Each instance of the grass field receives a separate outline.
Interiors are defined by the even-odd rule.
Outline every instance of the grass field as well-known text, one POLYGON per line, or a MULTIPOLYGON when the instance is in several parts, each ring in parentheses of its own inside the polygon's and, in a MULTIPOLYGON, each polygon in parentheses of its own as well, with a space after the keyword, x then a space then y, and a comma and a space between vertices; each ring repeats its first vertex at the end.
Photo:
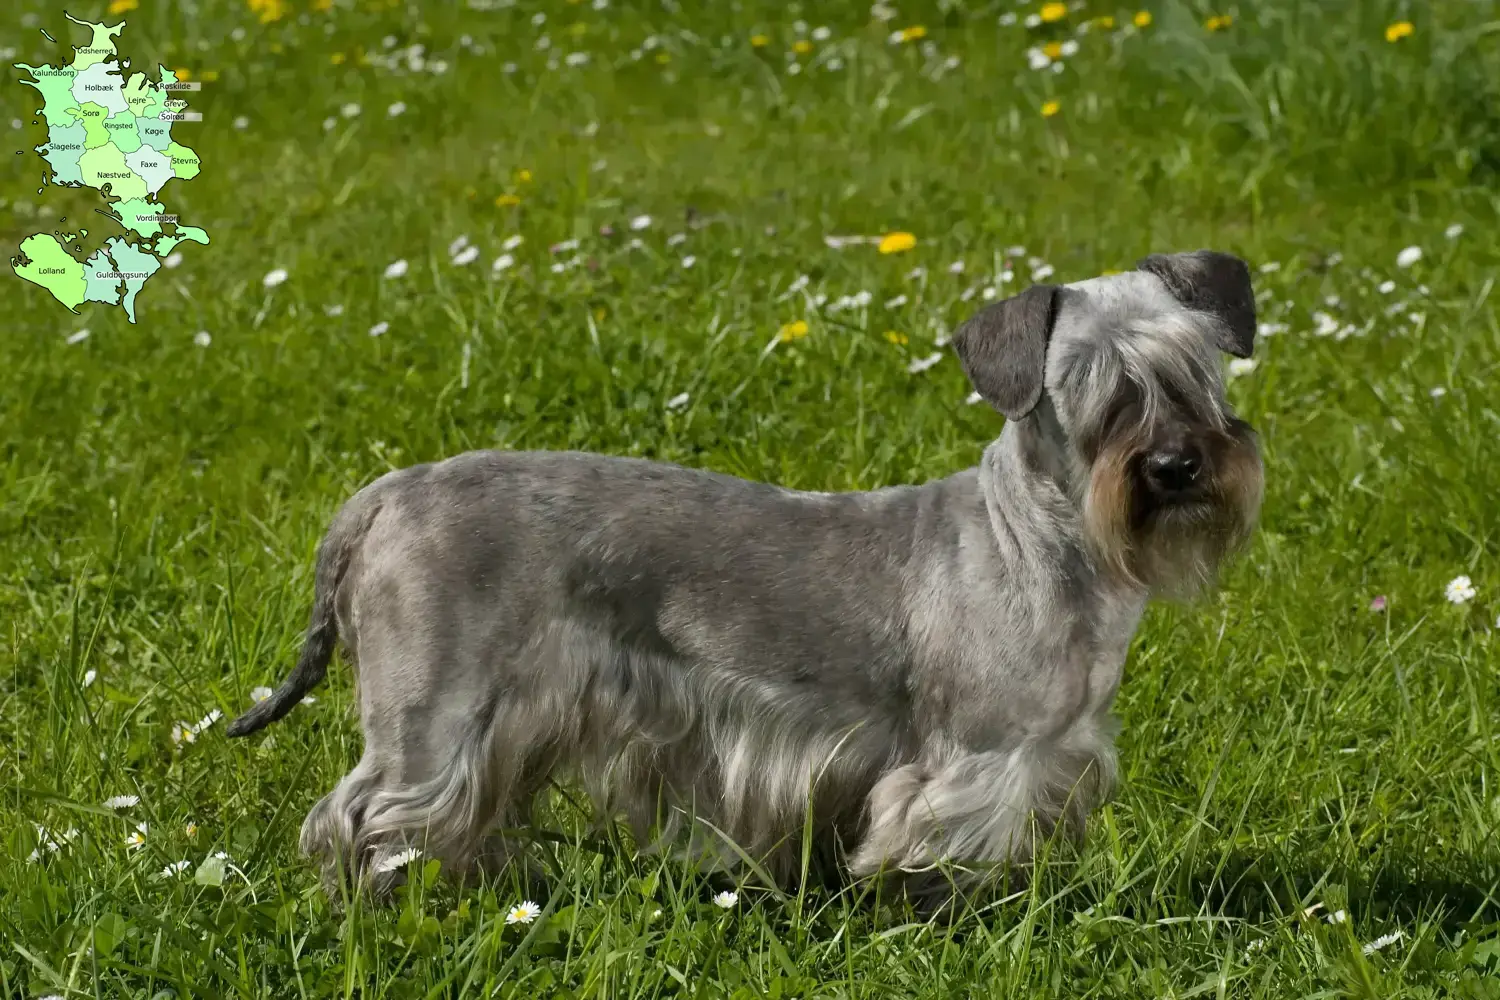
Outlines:
MULTIPOLYGON (((522 3, 143 3, 127 13, 121 51, 209 79, 177 135, 203 157, 203 175, 163 191, 175 212, 213 237, 146 285, 136 325, 97 305, 73 317, 36 286, 0 275, 0 660, 0 992, 6 996, 723 997, 1500 997, 1500 243, 1500 5, 1492 0, 1158 4, 1130 7, 1041 4, 522 3), (815 490, 860 489, 937 477, 974 463, 1002 420, 970 392, 943 337, 990 296, 1128 267, 1144 253, 1204 246, 1237 252, 1256 267, 1263 325, 1256 366, 1231 380, 1232 401, 1263 432, 1268 486, 1261 531, 1216 598, 1147 614, 1119 697, 1123 786, 1077 856, 1051 856, 1028 891, 943 927, 827 893, 781 898, 747 885, 727 910, 685 869, 558 845, 533 923, 505 922, 526 890, 507 881, 457 894, 427 868, 393 909, 331 911, 294 844, 302 814, 358 757, 346 670, 262 739, 226 742, 222 725, 292 664, 307 616, 314 545, 338 503, 384 470, 476 448, 578 448, 663 459, 815 490), (900 253, 835 238, 913 235, 900 253)), ((39 185, 32 92, 0 86, 0 133, 19 154, 0 164, 4 244, 90 216, 98 194, 39 185)), ((61 57, 36 29, 79 44, 54 0, 15 0, 0 17, 0 47, 33 64, 61 57)), ((580 817, 559 801, 552 827, 571 837, 580 817)), ((78 0, 69 13, 104 20, 104 3, 78 0)), ((89 241, 119 233, 96 218, 89 241)))

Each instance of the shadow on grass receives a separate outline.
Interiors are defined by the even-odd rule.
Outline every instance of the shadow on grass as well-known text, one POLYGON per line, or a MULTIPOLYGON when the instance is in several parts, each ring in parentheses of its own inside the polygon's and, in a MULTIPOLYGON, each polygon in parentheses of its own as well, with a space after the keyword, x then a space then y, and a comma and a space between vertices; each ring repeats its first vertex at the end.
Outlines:
POLYGON ((1471 870, 1442 869, 1430 863, 1416 863, 1404 868, 1386 864, 1370 869, 1352 869, 1346 862, 1309 856, 1297 860, 1235 853, 1217 870, 1203 870, 1191 880, 1194 898, 1211 912, 1254 922, 1283 916, 1323 901, 1329 909, 1346 908, 1363 919, 1407 925, 1423 920, 1435 920, 1445 932, 1475 920, 1492 921, 1500 917, 1500 872, 1475 867, 1471 870))

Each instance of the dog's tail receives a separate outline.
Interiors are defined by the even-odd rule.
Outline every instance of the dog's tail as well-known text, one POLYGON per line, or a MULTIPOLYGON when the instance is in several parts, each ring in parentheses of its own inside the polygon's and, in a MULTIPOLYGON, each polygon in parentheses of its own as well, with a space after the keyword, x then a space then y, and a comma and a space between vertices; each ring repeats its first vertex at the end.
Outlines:
POLYGON ((305 694, 324 679, 339 637, 336 614, 336 596, 348 568, 351 551, 364 537, 380 505, 363 491, 347 502, 335 518, 319 547, 316 559, 314 602, 300 657, 294 669, 271 695, 229 724, 226 735, 236 737, 251 734, 280 719, 299 703, 305 694))

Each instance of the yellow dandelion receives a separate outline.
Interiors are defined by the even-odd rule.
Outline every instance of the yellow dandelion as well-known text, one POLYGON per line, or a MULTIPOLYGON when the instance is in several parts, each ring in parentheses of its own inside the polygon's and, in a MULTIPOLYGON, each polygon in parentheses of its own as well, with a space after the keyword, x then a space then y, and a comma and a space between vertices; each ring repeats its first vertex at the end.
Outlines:
POLYGON ((522 184, 531 183, 533 179, 532 172, 526 168, 519 168, 515 173, 515 181, 522 184))
POLYGON ((312 9, 319 12, 325 12, 331 10, 333 6, 333 0, 313 0, 312 9))
POLYGON ((1110 15, 1103 15, 1095 18, 1095 24, 1100 28, 1104 30, 1110 30, 1114 28, 1116 23, 1114 17, 1110 15))
POLYGON ((1059 114, 1061 107, 1060 102, 1056 100, 1049 100, 1042 105, 1040 111, 1042 116, 1049 118, 1059 114))
POLYGON ((138 8, 139 4, 138 0, 112 0, 108 8, 108 13, 113 15, 117 14, 121 14, 138 8))
POLYGON ((1145 28, 1151 25, 1153 20, 1152 14, 1148 11, 1143 10, 1136 13, 1133 18, 1133 24, 1138 28, 1145 28))
POLYGON ((1058 60, 1062 58, 1063 52, 1062 44, 1058 42, 1049 42, 1042 46, 1043 53, 1051 60, 1058 60))
POLYGON ((888 330, 883 335, 885 339, 893 345, 902 346, 907 345, 909 341, 908 335, 892 330, 888 330))
POLYGON ((1415 29, 1413 24, 1407 20, 1390 24, 1385 30, 1385 38, 1388 43, 1395 43, 1413 34, 1415 29))
POLYGON ((1051 23, 1059 21, 1065 18, 1068 12, 1067 4, 1060 2, 1050 2, 1043 4, 1039 12, 1041 20, 1045 23, 1051 23))
POLYGON ((890 254, 908 251, 916 245, 916 237, 910 232, 900 231, 889 233, 882 237, 878 245, 878 252, 882 254, 890 254))
POLYGON ((1216 15, 1209 18, 1205 21, 1205 28, 1212 33, 1226 29, 1232 25, 1233 21, 1232 15, 1216 15))
POLYGON ((770 41, 768 36, 764 34, 756 34, 751 36, 750 43, 754 48, 762 48, 768 46, 770 41))
POLYGON ((800 339, 808 335, 809 327, 805 320, 796 320, 783 325, 778 332, 777 338, 779 342, 787 343, 800 339))
POLYGON ((248 5, 251 11, 257 14, 261 23, 270 23, 280 19, 288 13, 288 6, 285 0, 248 0, 248 5))
POLYGON ((927 29, 921 25, 916 25, 903 29, 900 33, 900 41, 907 42, 924 38, 927 34, 927 29))
POLYGON ((186 82, 191 80, 192 75, 190 70, 186 68, 178 68, 171 71, 178 82, 186 82))
POLYGON ((506 193, 498 196, 494 202, 497 207, 506 208, 518 206, 521 202, 520 196, 510 193, 506 193))
POLYGON ((345 53, 341 52, 335 52, 330 55, 330 62, 334 65, 339 65, 344 63, 346 59, 345 53))
POLYGON ((800 55, 804 55, 810 53, 814 47, 810 41, 804 39, 800 39, 792 45, 792 51, 800 55))

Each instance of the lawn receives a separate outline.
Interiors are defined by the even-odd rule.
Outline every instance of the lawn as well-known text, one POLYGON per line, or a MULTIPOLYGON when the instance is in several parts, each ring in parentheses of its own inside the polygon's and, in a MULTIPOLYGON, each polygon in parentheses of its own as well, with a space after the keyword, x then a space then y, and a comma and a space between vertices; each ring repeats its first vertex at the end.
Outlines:
MULTIPOLYGON (((905 997, 1500 997, 1500 243, 1500 4, 1492 0, 1021 4, 572 3, 141 0, 119 41, 136 66, 184 67, 205 84, 176 135, 202 157, 202 175, 162 191, 175 213, 212 236, 146 284, 132 326, 121 310, 86 304, 75 317, 33 284, 0 275, 0 718, 0 995, 23 997, 905 997), (302 814, 359 756, 346 668, 263 737, 227 742, 223 724, 291 667, 307 617, 316 540, 342 500, 385 470, 478 448, 576 448, 661 459, 816 490, 863 489, 942 476, 975 462, 1003 419, 975 404, 945 337, 988 298, 1130 266, 1145 253, 1200 247, 1235 251, 1254 267, 1262 322, 1255 366, 1237 366, 1230 398, 1263 435, 1268 486, 1260 532, 1211 598, 1147 613, 1119 697, 1123 789, 1079 849, 1049 854, 1028 889, 946 925, 823 890, 782 897, 747 883, 727 909, 692 871, 581 843, 582 817, 559 795, 545 880, 452 889, 429 864, 392 908, 330 908, 295 841, 302 814), (545 911, 529 924, 505 918, 526 897, 545 911)), ((0 94, 0 215, 8 257, 25 236, 86 222, 91 246, 120 234, 92 192, 39 186, 34 98, 13 72, 0 94)), ((0 21, 5 63, 55 61, 84 35, 53 0, 14 0, 0 21)), ((102 21, 105 3, 77 0, 69 13, 102 21)))

